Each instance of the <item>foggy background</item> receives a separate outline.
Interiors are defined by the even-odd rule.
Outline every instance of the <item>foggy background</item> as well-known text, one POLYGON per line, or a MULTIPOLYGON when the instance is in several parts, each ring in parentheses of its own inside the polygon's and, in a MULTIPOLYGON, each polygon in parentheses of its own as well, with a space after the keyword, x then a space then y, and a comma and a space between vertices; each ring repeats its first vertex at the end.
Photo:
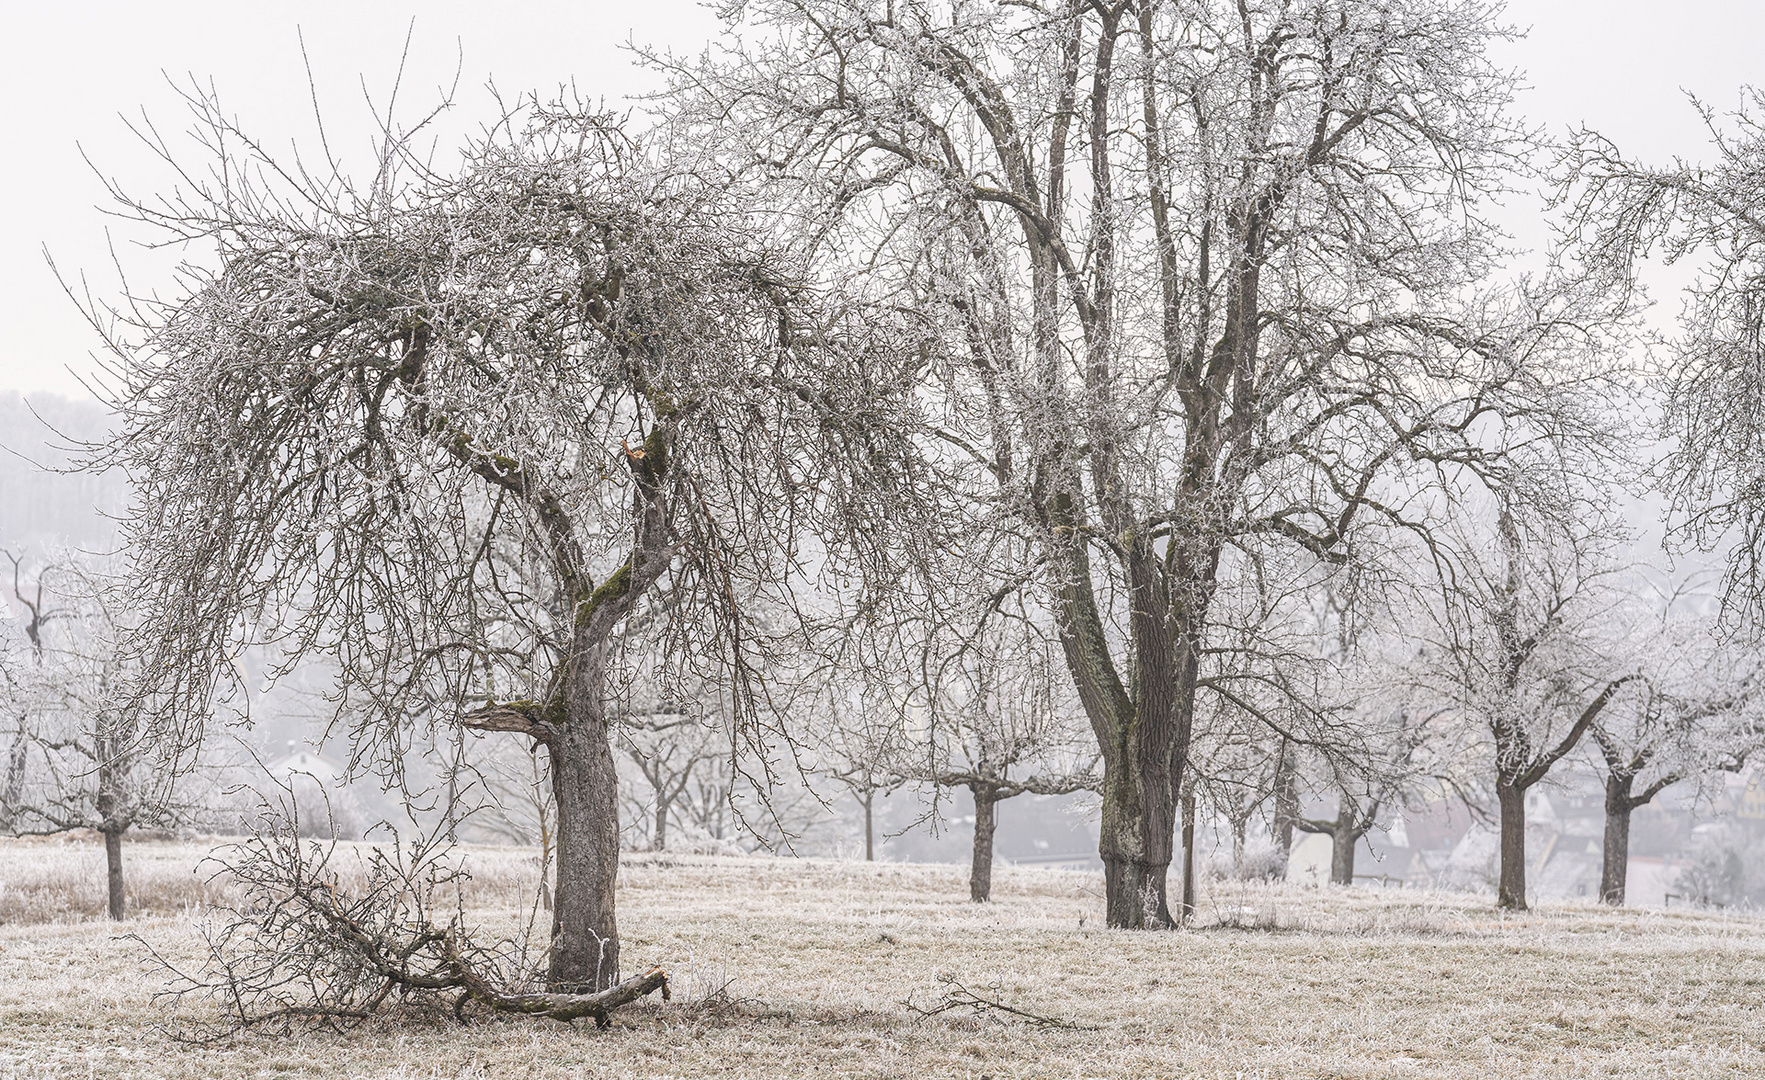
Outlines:
MULTIPOLYGON (((0 548, 41 554, 61 545, 99 552, 111 548, 129 494, 121 477, 68 472, 85 440, 103 438, 101 342, 69 292, 111 300, 126 288, 141 296, 177 294, 170 267, 197 252, 141 247, 127 226, 106 218, 107 182, 141 195, 173 188, 178 178, 153 150, 153 139, 178 140, 186 123, 176 86, 211 82, 222 102, 269 146, 318 152, 322 140, 347 165, 367 159, 378 109, 409 123, 451 92, 453 106, 436 130, 439 147, 499 113, 495 95, 565 91, 639 112, 659 79, 635 64, 627 43, 697 53, 719 25, 712 8, 679 0, 642 4, 430 4, 422 6, 319 3, 259 10, 219 2, 16 7, 7 14, 13 53, 0 75, 9 107, 0 117, 11 166, 0 179, 0 448, 0 548)), ((1515 110, 1556 136, 1585 123, 1653 164, 1706 157, 1710 140, 1687 94, 1721 111, 1736 106, 1742 84, 1764 82, 1765 6, 1751 0, 1681 3, 1515 0, 1505 19, 1527 36, 1501 48, 1500 61, 1525 74, 1515 110)), ((1668 904, 1673 866, 1694 860, 1713 829, 1765 830, 1765 793, 1751 774, 1741 774, 1719 796, 1696 803, 1676 788, 1636 814, 1630 903, 1668 904)), ((1460 807, 1444 803, 1370 834, 1358 868, 1371 880, 1483 886, 1495 839, 1460 807)), ((1540 897, 1587 895, 1598 880, 1599 788, 1585 771, 1532 794, 1534 887, 1540 897)), ((1002 862, 1097 866, 1095 821, 1088 798, 1022 796, 1001 805, 997 853, 1002 862)), ((908 792, 878 800, 878 858, 966 862, 972 818, 966 791, 939 797, 908 792)), ((317 745, 319 708, 293 693, 255 705, 250 749, 274 767, 292 758, 314 773, 345 767, 346 751, 317 745)), ((830 787, 819 801, 802 793, 787 816, 801 854, 862 855, 862 816, 851 796, 830 787)), ((1544 246, 1538 197, 1522 190, 1500 217, 1523 249, 1544 246)), ((1670 327, 1684 273, 1656 266, 1644 273, 1658 299, 1651 321, 1670 327)), ((1296 845, 1288 877, 1328 873, 1328 839, 1313 835, 1296 845)), ((1651 501, 1633 504, 1631 525, 1644 537, 1637 555, 1666 568, 1651 501)), ((738 832, 676 821, 678 846, 755 845, 738 832)), ((371 780, 358 785, 347 810, 365 822, 385 810, 371 780)), ((1229 844, 1217 823, 1202 823, 1203 843, 1229 844)), ((642 808, 639 783, 628 816, 642 808)))

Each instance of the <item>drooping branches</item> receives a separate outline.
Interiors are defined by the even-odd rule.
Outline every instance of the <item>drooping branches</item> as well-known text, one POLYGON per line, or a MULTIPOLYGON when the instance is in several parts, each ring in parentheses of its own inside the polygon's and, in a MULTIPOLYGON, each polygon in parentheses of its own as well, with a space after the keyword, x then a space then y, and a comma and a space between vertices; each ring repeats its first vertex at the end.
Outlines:
POLYGON ((893 315, 812 286, 796 236, 747 189, 634 140, 605 116, 528 104, 465 149, 458 171, 442 175, 411 151, 411 133, 389 135, 376 182, 360 190, 339 176, 323 182, 263 156, 208 97, 190 99, 210 146, 245 146, 167 205, 124 200, 127 213, 215 249, 215 261, 186 266, 186 294, 109 311, 123 428, 105 460, 130 470, 140 492, 128 529, 142 566, 141 686, 129 706, 165 730, 199 730, 240 646, 263 643, 280 651, 284 671, 312 652, 331 656, 339 669, 338 720, 388 773, 440 724, 519 734, 546 748, 558 814, 558 879, 551 975, 555 989, 601 989, 618 979, 614 907, 618 822, 608 696, 616 633, 643 609, 664 625, 675 664, 723 674, 735 688, 734 731, 753 744, 782 723, 757 685, 775 629, 754 613, 794 611, 794 591, 819 574, 839 575, 862 590, 899 580, 903 568, 875 537, 879 520, 911 521, 920 486, 910 389, 918 362, 893 315), (646 607, 666 580, 667 603, 646 607))

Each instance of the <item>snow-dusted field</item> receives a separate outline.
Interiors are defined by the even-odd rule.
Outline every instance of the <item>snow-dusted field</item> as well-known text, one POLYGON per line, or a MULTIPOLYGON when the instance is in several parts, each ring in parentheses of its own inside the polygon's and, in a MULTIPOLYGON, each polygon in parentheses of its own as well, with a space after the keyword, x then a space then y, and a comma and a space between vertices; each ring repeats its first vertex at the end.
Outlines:
MULTIPOLYGON (((1736 1077, 1765 1075, 1765 919, 1747 916, 1552 905, 1527 917, 1500 917, 1483 898, 1433 893, 1218 885, 1203 899, 1200 927, 1168 934, 1104 930, 1097 878, 1086 873, 1000 868, 991 905, 970 904, 959 867, 660 855, 630 856, 622 873, 621 916, 628 971, 658 961, 675 973, 675 1000, 622 1009, 611 1030, 522 1019, 479 1019, 468 1025, 389 1015, 343 1035, 241 1036, 208 1047, 177 1044, 161 1031, 170 1016, 150 1001, 158 983, 140 968, 141 947, 100 919, 99 847, 0 841, 0 1077, 773 1077, 802 1075, 892 1077, 1736 1077), (943 974, 996 1001, 1095 1030, 1059 1029, 952 1012, 924 1020, 902 1003, 930 1006, 951 990, 943 974)), ((128 849, 138 915, 127 926, 172 956, 193 957, 201 905, 227 892, 193 873, 202 845, 139 843, 128 849)), ((483 920, 505 925, 530 891, 535 862, 527 851, 473 850, 483 920)))

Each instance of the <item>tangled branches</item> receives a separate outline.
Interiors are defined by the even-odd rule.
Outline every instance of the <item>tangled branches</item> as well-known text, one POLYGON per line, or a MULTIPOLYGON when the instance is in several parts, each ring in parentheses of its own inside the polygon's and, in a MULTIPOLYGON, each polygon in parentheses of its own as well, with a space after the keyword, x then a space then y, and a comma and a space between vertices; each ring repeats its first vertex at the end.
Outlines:
POLYGON ((546 950, 531 948, 531 925, 514 937, 482 941, 467 929, 463 889, 470 875, 448 859, 438 838, 346 849, 335 842, 301 842, 293 820, 282 819, 220 860, 221 871, 243 887, 245 897, 203 930, 206 952, 199 970, 183 970, 149 946, 150 958, 171 980, 160 999, 208 998, 221 1008, 217 1037, 248 1027, 279 1026, 285 1031, 302 1021, 337 1027, 367 1019, 392 1000, 404 1006, 447 1008, 463 1023, 467 1005, 475 1001, 493 1010, 569 1020, 591 1016, 604 1028, 612 1011, 659 989, 668 997, 667 974, 657 966, 597 993, 540 992, 546 950), (355 867, 338 858, 340 851, 360 856, 355 867))

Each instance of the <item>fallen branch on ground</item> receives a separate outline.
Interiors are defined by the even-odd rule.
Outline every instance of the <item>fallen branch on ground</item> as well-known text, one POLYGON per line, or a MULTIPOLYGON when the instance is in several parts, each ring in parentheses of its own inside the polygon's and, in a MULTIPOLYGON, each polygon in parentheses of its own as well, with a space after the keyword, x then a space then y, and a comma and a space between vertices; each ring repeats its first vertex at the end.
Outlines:
POLYGON ((368 849, 358 882, 347 883, 332 865, 336 844, 302 843, 293 822, 285 821, 242 845, 220 870, 244 887, 246 898, 204 929, 207 953, 199 971, 181 970, 149 946, 150 959, 172 980, 159 999, 209 998, 218 1004, 225 1018, 195 1038, 223 1037, 243 1028, 281 1025, 284 1032, 300 1021, 339 1027, 369 1018, 389 1003, 450 1011, 463 1023, 467 1004, 475 1002, 495 1011, 569 1020, 590 1016, 605 1028, 613 1011, 659 989, 668 998, 668 977, 660 966, 590 992, 565 992, 539 985, 546 950, 530 947, 533 928, 514 939, 478 940, 466 928, 462 889, 469 875, 445 859, 446 847, 434 836, 402 848, 397 843, 368 849))
POLYGON ((997 999, 1003 988, 995 984, 985 988, 993 997, 984 997, 967 988, 952 975, 940 974, 937 982, 953 988, 935 1003, 923 1008, 915 1004, 911 997, 901 1003, 923 1019, 954 1010, 967 1010, 973 1015, 997 1019, 1000 1013, 1011 1015, 1041 1027, 1083 1031, 1097 1031, 1097 1027, 1081 1025, 1055 1017, 1035 1013, 1009 1005, 997 999))

